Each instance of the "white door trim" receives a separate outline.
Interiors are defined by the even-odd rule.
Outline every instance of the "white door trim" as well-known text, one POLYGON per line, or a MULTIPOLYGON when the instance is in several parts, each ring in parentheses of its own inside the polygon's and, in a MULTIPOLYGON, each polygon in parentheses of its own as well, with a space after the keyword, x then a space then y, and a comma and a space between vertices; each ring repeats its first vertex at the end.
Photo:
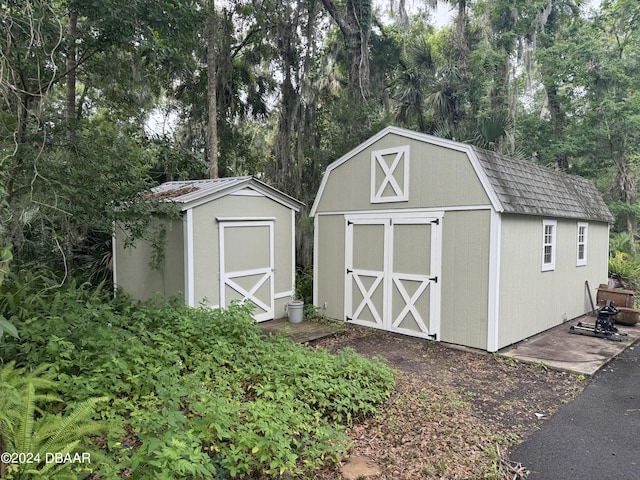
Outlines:
POLYGON ((345 285, 344 314, 346 321, 419 337, 439 339, 440 334, 441 294, 441 266, 442 240, 441 227, 444 211, 425 214, 402 214, 390 216, 378 213, 369 215, 345 216, 345 285), (430 273, 426 275, 393 272, 393 259, 394 225, 413 224, 418 225, 431 224, 430 273), (383 236, 384 263, 383 271, 358 270, 353 267, 353 226, 358 224, 371 225, 380 225, 384 227, 383 236), (416 302, 427 289, 430 300, 428 325, 414 306, 416 302), (392 290, 395 285, 405 303, 399 314, 393 319, 392 290), (372 295, 381 285, 383 289, 383 312, 378 312, 371 300, 372 295), (412 313, 421 331, 409 330, 400 326, 408 313, 412 313), (402 283, 403 280, 422 282, 413 295, 409 295, 402 283), (357 320, 358 316, 367 305, 375 321, 375 326, 372 322, 357 320), (353 305, 354 284, 359 290, 364 300, 357 306, 353 305), (361 276, 374 277, 374 283, 367 289, 360 280, 361 276))
POLYGON ((248 300, 265 311, 253 317, 259 322, 273 319, 275 310, 274 269, 274 220, 247 221, 219 221, 220 281, 220 307, 227 307, 225 287, 230 287, 244 297, 244 301, 248 300), (225 261, 225 231, 227 228, 250 227, 263 227, 265 226, 269 228, 269 264, 263 268, 227 272, 225 261), (234 279, 253 275, 262 275, 250 289, 246 289, 240 286, 234 279), (255 296, 256 292, 268 281, 269 283, 269 305, 255 296))

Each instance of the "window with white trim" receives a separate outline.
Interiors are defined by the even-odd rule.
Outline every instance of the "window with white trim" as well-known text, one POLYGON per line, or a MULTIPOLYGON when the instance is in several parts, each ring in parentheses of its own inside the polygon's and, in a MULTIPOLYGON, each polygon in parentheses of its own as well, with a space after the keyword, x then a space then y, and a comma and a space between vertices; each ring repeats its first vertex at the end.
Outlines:
POLYGON ((577 225, 577 266, 583 266, 587 265, 587 251, 588 229, 588 223, 582 222, 578 222, 577 225))
POLYGON ((542 254, 542 271, 549 271, 555 269, 556 251, 556 237, 557 221, 553 220, 543 220, 542 254))

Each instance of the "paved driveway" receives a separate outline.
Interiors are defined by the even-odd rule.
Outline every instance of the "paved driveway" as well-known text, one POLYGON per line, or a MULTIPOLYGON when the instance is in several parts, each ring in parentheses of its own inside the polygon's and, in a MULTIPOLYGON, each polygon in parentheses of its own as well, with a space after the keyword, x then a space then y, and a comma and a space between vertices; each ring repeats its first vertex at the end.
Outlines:
POLYGON ((527 480, 640 480, 640 343, 636 342, 598 372, 580 396, 561 410, 547 423, 513 451, 509 457, 512 461, 521 463, 532 472, 527 480))

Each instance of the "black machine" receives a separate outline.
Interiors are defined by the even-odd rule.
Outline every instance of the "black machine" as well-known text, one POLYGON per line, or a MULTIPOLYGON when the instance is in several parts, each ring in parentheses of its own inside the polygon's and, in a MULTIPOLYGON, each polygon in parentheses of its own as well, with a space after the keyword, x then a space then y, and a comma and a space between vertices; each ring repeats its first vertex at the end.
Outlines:
POLYGON ((626 336, 626 333, 621 333, 615 326, 615 321, 614 317, 619 313, 612 301, 607 300, 605 305, 597 311, 597 316, 595 324, 580 322, 575 326, 570 327, 569 333, 592 336, 613 341, 621 341, 621 336, 626 336))

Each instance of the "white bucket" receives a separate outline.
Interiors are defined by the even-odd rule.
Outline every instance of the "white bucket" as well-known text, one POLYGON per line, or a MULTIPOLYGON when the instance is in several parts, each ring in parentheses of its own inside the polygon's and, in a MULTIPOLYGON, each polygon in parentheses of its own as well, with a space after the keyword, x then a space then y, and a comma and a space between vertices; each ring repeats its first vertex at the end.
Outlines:
POLYGON ((304 302, 289 302, 287 306, 288 314, 288 321, 291 323, 301 323, 303 319, 303 314, 304 302))

